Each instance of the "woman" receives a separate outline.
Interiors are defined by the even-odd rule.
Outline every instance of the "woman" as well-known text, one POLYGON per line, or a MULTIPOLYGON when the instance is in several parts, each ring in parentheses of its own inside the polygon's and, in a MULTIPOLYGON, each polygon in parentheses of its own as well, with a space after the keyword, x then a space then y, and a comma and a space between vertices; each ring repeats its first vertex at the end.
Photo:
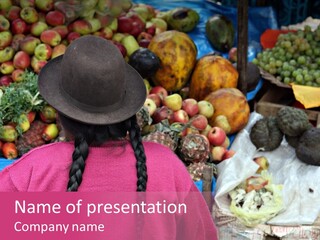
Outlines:
MULTIPOLYGON (((70 44, 64 54, 48 62, 39 74, 39 92, 47 102, 56 109, 59 114, 59 119, 68 137, 72 141, 48 144, 30 151, 0 173, 0 191, 42 192, 47 191, 112 192, 179 192, 184 193, 182 199, 196 201, 191 208, 194 212, 191 218, 175 216, 169 222, 180 226, 184 231, 172 230, 173 224, 170 224, 170 234, 165 232, 169 229, 153 227, 153 236, 145 239, 217 239, 215 227, 205 202, 198 191, 184 165, 169 148, 155 143, 142 143, 139 128, 135 115, 143 105, 146 97, 146 89, 142 78, 136 71, 125 62, 120 52, 111 42, 99 37, 89 35, 81 37, 70 44)), ((144 223, 145 228, 149 225, 144 223)))

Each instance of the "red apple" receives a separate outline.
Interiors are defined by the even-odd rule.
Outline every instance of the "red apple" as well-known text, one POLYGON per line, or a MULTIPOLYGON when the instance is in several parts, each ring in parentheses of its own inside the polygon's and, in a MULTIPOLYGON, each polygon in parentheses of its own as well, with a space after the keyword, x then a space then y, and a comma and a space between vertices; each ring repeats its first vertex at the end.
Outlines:
POLYGON ((133 13, 128 13, 128 14, 118 17, 118 27, 117 31, 121 33, 126 33, 131 35, 135 37, 138 37, 139 34, 145 30, 145 24, 144 22, 137 14, 133 13))
POLYGON ((40 40, 44 43, 45 43, 53 47, 61 43, 61 39, 62 41, 60 34, 56 31, 49 29, 44 31, 43 31, 40 36, 40 40))
POLYGON ((182 109, 186 111, 188 113, 189 117, 193 117, 194 116, 197 114, 198 114, 199 110, 198 104, 197 100, 196 100, 192 98, 186 98, 188 99, 184 99, 182 103, 182 109))
POLYGON ((37 58, 37 59, 42 60, 47 60, 51 58, 52 52, 52 47, 50 45, 45 43, 40 43, 42 44, 37 45, 35 49, 34 54, 37 58))
POLYGON ((142 39, 138 41, 139 46, 144 48, 148 48, 149 44, 150 44, 151 40, 147 39, 142 39))
POLYGON ((199 114, 194 116, 190 119, 191 125, 192 126, 199 130, 200 131, 204 130, 207 127, 208 123, 208 119, 203 115, 199 114))
POLYGON ((100 35, 100 36, 106 39, 111 40, 113 36, 114 32, 113 34, 113 31, 107 26, 103 28, 98 32, 100 35))
POLYGON ((209 131, 207 136, 209 141, 211 145, 216 146, 220 146, 224 143, 226 136, 226 134, 223 129, 222 129, 218 127, 212 127, 210 131, 209 131))
POLYGON ((39 21, 34 23, 31 26, 30 31, 33 36, 39 37, 43 31, 47 30, 49 27, 46 22, 39 21))
POLYGON ((221 146, 213 146, 211 150, 211 155, 213 160, 216 161, 222 161, 223 159, 224 154, 226 153, 227 149, 221 146))
POLYGON ((13 59, 13 63, 15 68, 24 70, 30 66, 30 62, 31 60, 29 54, 23 51, 18 51, 15 55, 13 59))
POLYGON ((205 100, 202 100, 198 102, 199 113, 207 117, 207 118, 211 118, 212 117, 214 113, 214 109, 212 104, 209 102, 205 100))
POLYGON ((62 39, 66 38, 69 32, 68 27, 65 25, 59 25, 52 28, 52 30, 54 30, 58 32, 60 34, 61 38, 62 39))
POLYGON ((177 110, 173 112, 173 116, 172 120, 168 121, 172 123, 174 122, 187 123, 189 121, 189 117, 187 113, 182 109, 178 109, 180 110, 177 110))
POLYGON ((162 100, 167 96, 168 96, 168 91, 163 87, 159 85, 160 86, 156 86, 152 87, 149 93, 151 94, 154 93, 159 94, 162 100))
POLYGON ((0 68, 0 72, 4 75, 11 74, 15 69, 15 68, 12 61, 7 61, 2 63, 1 62, 0 68))
POLYGON ((69 32, 69 34, 67 36, 67 40, 69 44, 74 40, 80 37, 81 36, 80 33, 74 32, 69 32))
POLYGON ((13 83, 13 80, 11 76, 7 75, 4 75, 0 77, 0 86, 8 86, 12 81, 13 83))
POLYGON ((12 72, 11 76, 13 81, 15 82, 19 82, 23 81, 24 70, 20 69, 16 69, 12 72))
POLYGON ((118 48, 124 58, 125 57, 127 56, 127 51, 125 47, 119 42, 118 42, 111 40, 116 47, 118 48))
POLYGON ((235 47, 233 47, 229 50, 228 55, 228 60, 232 62, 233 63, 237 62, 237 48, 235 47))
POLYGON ((22 33, 22 34, 27 32, 28 26, 27 28, 27 23, 23 20, 20 18, 18 18, 14 20, 11 23, 11 32, 14 34, 18 34, 22 33))
POLYGON ((27 118, 29 122, 30 123, 31 123, 35 120, 36 114, 36 112, 35 111, 31 111, 27 113, 27 118))
POLYGON ((52 49, 52 53, 51 58, 52 59, 65 53, 67 46, 63 44, 60 44, 56 46, 52 49))
POLYGON ((168 119, 173 115, 173 111, 172 110, 165 106, 161 106, 159 109, 158 107, 152 116, 153 122, 155 124, 156 124, 166 119, 168 119))
POLYGON ((159 95, 158 94, 152 93, 153 94, 148 94, 147 97, 148 98, 152 99, 156 104, 157 107, 160 107, 161 105, 162 100, 161 99, 159 95))
POLYGON ((20 17, 20 15, 21 7, 14 5, 12 5, 9 10, 8 9, 7 16, 6 14, 8 20, 12 21, 20 17))
POLYGON ((224 155, 223 154, 222 160, 225 160, 230 158, 234 156, 236 152, 233 150, 227 150, 224 155))
POLYGON ((19 45, 21 50, 25 52, 30 55, 33 55, 36 47, 38 45, 41 43, 40 39, 32 36, 28 36, 26 37, 20 41, 19 45))
POLYGON ((152 116, 156 110, 157 108, 156 104, 152 99, 148 98, 146 98, 144 105, 147 109, 148 111, 150 116, 152 116))
POLYGON ((47 62, 47 60, 41 60, 37 59, 37 57, 36 56, 32 56, 31 59, 31 66, 33 70, 35 73, 39 73, 42 68, 44 67, 47 62))
POLYGON ((163 104, 164 105, 168 107, 174 111, 180 110, 182 106, 182 98, 179 94, 175 93, 170 95, 169 95, 165 97, 164 98, 162 102, 163 104))
POLYGON ((23 7, 20 12, 20 18, 26 22, 26 23, 31 24, 37 22, 39 18, 37 10, 33 7, 23 7))
POLYGON ((65 22, 65 15, 61 12, 57 10, 52 10, 54 11, 50 11, 47 13, 45 18, 47 23, 52 26, 54 26, 63 25, 65 22))
POLYGON ((71 30, 78 33, 82 35, 86 35, 91 33, 92 31, 92 27, 90 23, 87 20, 83 19, 79 19, 70 24, 71 30))
POLYGON ((13 35, 12 44, 11 42, 11 47, 16 51, 18 51, 20 48, 20 43, 26 36, 24 34, 20 33, 18 34, 13 35))

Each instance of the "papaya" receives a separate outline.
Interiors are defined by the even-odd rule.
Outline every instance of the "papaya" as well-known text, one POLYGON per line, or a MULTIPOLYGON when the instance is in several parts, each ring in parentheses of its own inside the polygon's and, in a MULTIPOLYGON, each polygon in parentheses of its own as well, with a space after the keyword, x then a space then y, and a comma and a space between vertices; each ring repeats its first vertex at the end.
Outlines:
POLYGON ((245 96, 239 89, 235 88, 222 88, 212 92, 206 96, 205 100, 210 102, 214 108, 214 113, 212 117, 207 120, 212 127, 214 124, 215 118, 220 115, 226 116, 229 123, 231 127, 230 134, 236 133, 244 128, 247 124, 249 120, 250 114, 250 108, 245 96))
POLYGON ((206 29, 206 35, 209 41, 213 47, 215 49, 222 52, 228 52, 232 47, 234 43, 235 37, 235 29, 233 25, 231 20, 225 16, 224 15, 216 14, 209 18, 206 22, 205 31, 206 29))
POLYGON ((155 85, 159 85, 163 87, 168 91, 176 92, 183 88, 186 85, 190 78, 194 67, 196 63, 197 52, 197 48, 195 44, 191 38, 185 33, 174 30, 170 30, 158 34, 153 37, 148 47, 149 51, 150 50, 158 56, 160 60, 160 68, 156 72, 151 78, 152 83, 155 85))
POLYGON ((211 54, 207 54, 200 58, 197 62, 191 77, 189 93, 190 97, 195 99, 199 101, 204 99, 209 93, 221 88, 236 88, 238 83, 238 72, 231 62, 223 57, 211 54))

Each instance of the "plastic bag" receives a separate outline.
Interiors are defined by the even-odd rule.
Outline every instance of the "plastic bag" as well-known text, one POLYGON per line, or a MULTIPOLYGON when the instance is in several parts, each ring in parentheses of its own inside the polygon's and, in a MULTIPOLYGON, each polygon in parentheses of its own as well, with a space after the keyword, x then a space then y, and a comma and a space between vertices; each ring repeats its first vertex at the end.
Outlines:
POLYGON ((246 226, 251 227, 264 223, 279 213, 283 208, 282 185, 276 185, 272 183, 271 176, 266 172, 268 171, 263 171, 261 175, 262 178, 268 181, 268 184, 261 190, 257 191, 253 190, 246 194, 241 198, 245 200, 242 205, 238 204, 237 195, 236 194, 238 189, 242 190, 243 188, 240 186, 230 192, 230 196, 235 196, 231 197, 230 210, 234 215, 238 217, 241 222, 246 226), (257 197, 260 202, 264 203, 260 206, 256 206, 255 202, 256 202, 257 197), (260 192, 264 191, 260 196, 260 192), (265 202, 263 199, 269 200, 265 202), (251 205, 248 207, 244 205, 251 205))

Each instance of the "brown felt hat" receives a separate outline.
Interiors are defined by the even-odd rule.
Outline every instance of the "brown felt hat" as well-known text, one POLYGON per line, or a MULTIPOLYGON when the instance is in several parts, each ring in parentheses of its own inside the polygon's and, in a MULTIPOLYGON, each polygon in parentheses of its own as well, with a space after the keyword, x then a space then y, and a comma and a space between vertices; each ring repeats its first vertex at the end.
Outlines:
POLYGON ((116 123, 124 120, 134 115, 143 106, 146 96, 146 88, 143 80, 136 70, 126 63, 117 47, 110 41, 97 36, 87 35, 74 40, 67 48, 64 54, 49 61, 41 70, 38 77, 40 94, 48 103, 58 111, 67 116, 80 122, 98 125, 116 123))

